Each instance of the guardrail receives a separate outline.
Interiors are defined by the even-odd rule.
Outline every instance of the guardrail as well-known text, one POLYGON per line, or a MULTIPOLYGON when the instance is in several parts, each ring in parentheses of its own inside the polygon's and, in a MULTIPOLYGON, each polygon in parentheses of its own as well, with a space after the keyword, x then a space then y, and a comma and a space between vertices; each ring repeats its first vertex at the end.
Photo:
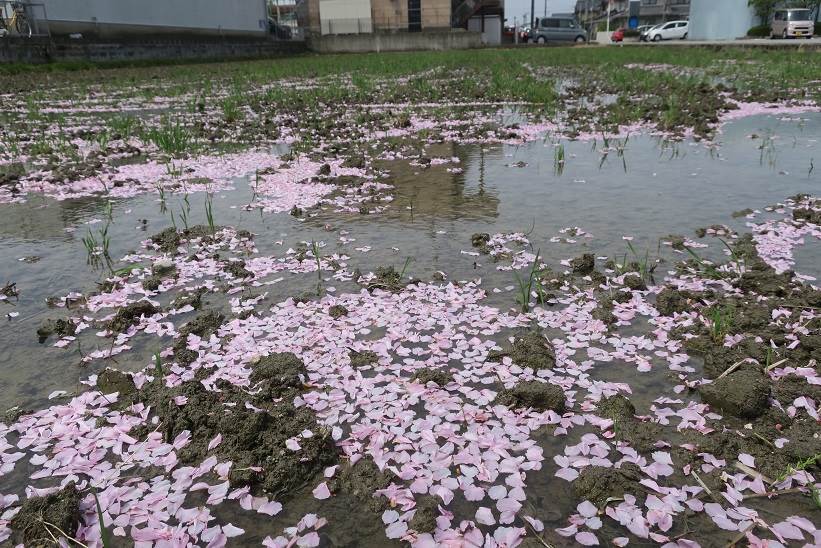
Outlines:
POLYGON ((16 0, 0 0, 0 39, 13 36, 24 37, 50 37, 50 32, 45 4, 16 0))

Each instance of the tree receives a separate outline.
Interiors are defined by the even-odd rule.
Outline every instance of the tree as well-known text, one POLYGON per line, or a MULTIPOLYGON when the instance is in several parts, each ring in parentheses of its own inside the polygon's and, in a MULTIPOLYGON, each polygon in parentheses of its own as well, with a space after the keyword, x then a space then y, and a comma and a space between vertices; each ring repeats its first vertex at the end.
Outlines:
POLYGON ((778 0, 748 0, 748 5, 752 7, 763 24, 765 24, 769 21, 770 15, 773 10, 779 2, 778 0))

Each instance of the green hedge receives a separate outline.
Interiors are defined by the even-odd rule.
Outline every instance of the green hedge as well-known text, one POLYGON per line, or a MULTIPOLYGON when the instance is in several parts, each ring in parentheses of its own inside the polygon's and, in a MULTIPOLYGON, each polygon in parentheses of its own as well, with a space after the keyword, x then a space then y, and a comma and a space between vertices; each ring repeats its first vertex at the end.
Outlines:
POLYGON ((760 25, 750 28, 747 33, 747 36, 752 37, 770 37, 770 25, 760 25))
POLYGON ((814 35, 816 36, 820 36, 821 34, 821 22, 816 22, 814 25, 814 35))
POLYGON ((639 37, 640 33, 637 29, 626 29, 624 32, 624 36, 627 37, 639 37))

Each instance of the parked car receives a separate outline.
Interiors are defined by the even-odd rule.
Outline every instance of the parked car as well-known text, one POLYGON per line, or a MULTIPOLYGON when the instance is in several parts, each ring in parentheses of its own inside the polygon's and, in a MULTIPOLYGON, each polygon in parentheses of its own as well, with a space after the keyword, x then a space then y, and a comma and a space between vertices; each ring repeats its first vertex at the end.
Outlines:
POLYGON ((638 26, 639 34, 639 40, 643 42, 643 41, 647 41, 647 36, 650 31, 662 25, 644 25, 639 27, 638 26))
POLYGON ((650 30, 647 35, 646 41, 652 41, 657 42, 662 40, 683 39, 687 39, 689 22, 687 21, 672 21, 657 26, 650 30))
POLYGON ((770 38, 780 37, 785 39, 791 37, 801 37, 812 38, 814 30, 814 23, 811 17, 811 11, 808 9, 777 9, 774 13, 770 34, 770 38))
POLYGON ((524 26, 520 28, 519 33, 519 41, 523 43, 527 43, 529 41, 530 31, 531 30, 530 26, 524 26))
POLYGON ((581 27, 575 19, 571 17, 560 17, 556 16, 537 20, 535 28, 529 33, 529 40, 534 42, 541 43, 560 41, 582 43, 588 41, 587 31, 581 27))
POLYGON ((614 42, 621 42, 624 40, 625 30, 622 28, 618 28, 612 33, 611 37, 611 41, 614 42))

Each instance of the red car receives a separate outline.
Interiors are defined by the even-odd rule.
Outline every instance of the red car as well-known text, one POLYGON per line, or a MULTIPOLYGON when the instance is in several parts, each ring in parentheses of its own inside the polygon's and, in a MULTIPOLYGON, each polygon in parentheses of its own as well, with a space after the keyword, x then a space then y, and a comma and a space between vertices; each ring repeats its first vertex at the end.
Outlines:
POLYGON ((618 28, 612 33, 611 40, 614 42, 622 42, 624 39, 624 29, 622 28, 618 28))

